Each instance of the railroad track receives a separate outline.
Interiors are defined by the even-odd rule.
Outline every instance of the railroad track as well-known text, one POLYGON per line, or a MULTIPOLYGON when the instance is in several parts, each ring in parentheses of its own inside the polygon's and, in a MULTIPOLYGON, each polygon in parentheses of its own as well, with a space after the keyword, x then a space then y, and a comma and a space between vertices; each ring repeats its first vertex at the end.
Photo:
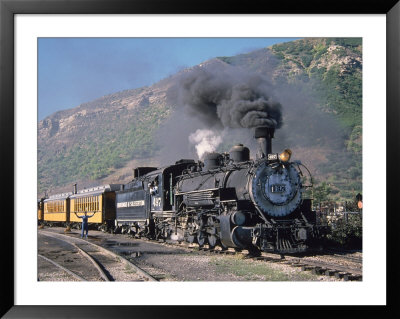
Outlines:
MULTIPOLYGON (((235 255, 239 253, 244 255, 244 257, 267 262, 280 263, 295 267, 300 267, 304 271, 310 271, 317 275, 336 276, 334 277, 342 279, 345 281, 362 281, 362 272, 361 267, 352 267, 338 264, 333 262, 325 261, 310 260, 309 258, 303 257, 295 257, 288 255, 282 255, 266 253, 262 253, 261 256, 251 256, 247 250, 245 250, 238 252, 230 248, 224 250, 218 247, 211 249, 206 246, 200 247, 195 244, 189 244, 184 242, 176 243, 169 241, 162 242, 164 241, 151 240, 146 238, 141 240, 150 241, 158 244, 170 246, 176 246, 192 250, 196 250, 210 254, 214 254, 235 255)), ((361 264, 361 258, 357 259, 361 264)))
MULTIPOLYGON (((112 259, 121 263, 127 268, 133 269, 135 273, 145 281, 157 281, 154 277, 142 269, 121 256, 101 246, 88 241, 66 235, 40 230, 39 229, 39 234, 57 239, 65 242, 70 245, 90 262, 97 271, 99 276, 105 281, 116 281, 115 277, 111 274, 112 272, 107 270, 107 257, 112 259)), ((72 271, 62 266, 56 262, 44 256, 39 255, 39 257, 46 260, 79 280, 86 280, 72 271)))
POLYGON ((289 258, 282 262, 295 267, 301 267, 303 271, 309 270, 316 274, 321 275, 334 276, 338 278, 342 278, 347 281, 347 280, 351 280, 358 281, 362 280, 362 272, 361 268, 356 267, 352 267, 344 265, 341 265, 327 261, 316 260, 312 260, 301 258, 289 258))
MULTIPOLYGON (((294 267, 301 267, 301 270, 306 271, 310 271, 315 274, 320 275, 333 276, 345 280, 358 281, 362 280, 361 258, 355 260, 360 263, 360 268, 353 264, 352 267, 344 265, 340 265, 333 261, 329 260, 310 260, 311 257, 304 256, 300 257, 297 257, 289 255, 282 255, 267 253, 262 253, 261 256, 252 256, 245 250, 238 252, 231 248, 224 250, 219 247, 211 249, 206 246, 200 247, 196 244, 191 244, 184 242, 179 243, 171 241, 161 241, 144 238, 136 239, 136 240, 147 241, 161 245, 183 248, 190 250, 194 250, 208 254, 215 254, 232 255, 241 254, 245 256, 245 258, 268 262, 279 263, 285 264, 294 267)), ((342 258, 343 261, 343 256, 339 254, 326 255, 326 257, 342 258)), ((77 238, 60 234, 55 234, 59 236, 63 236, 77 240, 77 238)), ((141 252, 136 252, 136 256, 129 256, 132 257, 139 257, 141 252)), ((86 241, 82 241, 94 245, 96 244, 86 241)), ((317 257, 320 258, 324 258, 324 254, 317 257)), ((101 246, 96 245, 101 248, 107 250, 101 246)), ((123 258, 120 254, 116 256, 123 258)))
POLYGON ((328 249, 325 249, 326 252, 332 254, 332 256, 339 258, 345 259, 357 263, 362 263, 362 258, 360 257, 348 255, 348 254, 353 252, 349 251, 342 251, 337 249, 333 249, 332 248, 328 249))
MULTIPOLYGON (((338 278, 344 279, 346 281, 351 280, 358 281, 362 280, 362 270, 359 268, 346 266, 331 262, 327 261, 323 261, 311 260, 307 258, 303 257, 296 257, 284 255, 268 256, 262 254, 261 256, 252 256, 246 251, 240 253, 244 254, 248 258, 269 262, 280 263, 295 267, 300 267, 304 271, 310 271, 317 275, 321 275, 334 276, 338 278)), ((227 254, 233 255, 238 252, 232 251, 227 251, 221 250, 217 251, 213 249, 202 248, 201 250, 205 251, 209 251, 210 253, 227 254)))
POLYGON ((55 266, 72 276, 79 281, 113 281, 114 279, 106 269, 107 267, 100 261, 99 256, 94 257, 97 252, 93 249, 90 251, 89 247, 82 248, 75 242, 68 241, 57 236, 40 233, 42 235, 53 238, 57 241, 67 243, 67 247, 72 248, 59 253, 63 256, 70 256, 65 260, 58 261, 59 254, 46 257, 40 254, 39 257, 51 263, 55 266), (84 259, 83 264, 84 266, 78 264, 82 262, 82 258, 84 259), (77 258, 77 255, 81 255, 81 258, 77 258), (71 263, 72 259, 75 262, 71 263))
POLYGON ((39 257, 44 260, 66 273, 74 278, 78 281, 86 281, 86 279, 82 277, 70 270, 64 267, 58 263, 40 254, 38 254, 39 257))

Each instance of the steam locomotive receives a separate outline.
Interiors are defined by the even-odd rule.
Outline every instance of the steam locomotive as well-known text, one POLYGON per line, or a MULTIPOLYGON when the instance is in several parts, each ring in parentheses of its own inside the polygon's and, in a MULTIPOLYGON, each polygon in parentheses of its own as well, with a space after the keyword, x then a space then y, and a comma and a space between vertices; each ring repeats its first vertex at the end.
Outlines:
POLYGON ((229 153, 208 153, 203 162, 186 159, 179 160, 174 164, 163 168, 149 167, 139 167, 134 170, 134 179, 116 191, 115 205, 116 211, 114 231, 157 239, 170 239, 180 241, 195 242, 202 246, 208 244, 211 248, 218 245, 224 248, 231 247, 238 250, 245 249, 253 252, 270 251, 283 253, 300 252, 305 250, 323 235, 323 228, 317 221, 316 212, 312 211, 311 199, 304 197, 304 190, 312 185, 305 185, 306 179, 302 172, 309 172, 306 167, 299 162, 290 162, 291 152, 288 148, 280 154, 272 153, 271 141, 274 135, 274 129, 269 127, 256 127, 255 134, 259 147, 257 159, 250 159, 249 149, 241 144, 234 146, 229 153))

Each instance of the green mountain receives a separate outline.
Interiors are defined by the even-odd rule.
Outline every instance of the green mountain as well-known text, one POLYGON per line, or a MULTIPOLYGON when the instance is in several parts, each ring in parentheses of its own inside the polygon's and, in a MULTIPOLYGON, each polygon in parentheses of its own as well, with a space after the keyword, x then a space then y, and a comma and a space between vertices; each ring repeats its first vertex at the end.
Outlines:
MULTIPOLYGON (((297 94, 310 104, 311 116, 300 119, 286 119, 292 123, 298 120, 305 120, 310 134, 314 132, 315 136, 307 135, 308 140, 300 151, 300 159, 304 162, 314 157, 308 164, 313 168, 314 177, 319 181, 326 181, 330 191, 330 200, 352 200, 355 194, 362 191, 362 38, 310 38, 300 40, 278 44, 268 48, 232 57, 220 57, 219 59, 229 64, 264 74, 269 74, 276 87, 283 87, 289 95, 291 90, 303 92, 303 96, 297 94), (321 128, 313 129, 313 118, 318 120, 317 111, 321 116, 321 112, 331 119, 336 125, 330 127, 331 133, 324 133, 325 137, 329 136, 336 137, 340 133, 339 141, 318 139, 318 133, 321 128)), ((292 145, 298 145, 293 137, 303 132, 292 132, 292 145)), ((296 116, 296 109, 292 112, 289 117, 296 116)), ((304 112, 304 108, 298 112, 304 112)), ((323 120, 324 125, 328 121, 323 120)))
MULTIPOLYGON (((128 161, 150 157, 154 155, 154 144, 153 133, 160 123, 168 117, 170 109, 165 103, 165 92, 157 92, 157 90, 145 88, 121 92, 103 97, 70 110, 58 112, 48 117, 39 123, 38 138, 38 192, 50 191, 55 188, 77 182, 83 185, 99 183, 97 181, 124 167, 128 161)), ((119 177, 118 182, 123 181, 119 177)))
MULTIPOLYGON (((176 85, 181 77, 199 68, 237 68, 261 74, 269 78, 276 94, 283 107, 283 127, 276 131, 273 148, 277 152, 284 147, 290 147, 294 152, 295 157, 309 167, 315 179, 329 189, 329 200, 350 200, 356 193, 361 192, 362 168, 362 44, 359 38, 310 38, 280 44, 267 48, 231 57, 219 57, 182 71, 151 86, 115 93, 71 109, 55 113, 38 123, 38 195, 73 189, 71 184, 78 182, 78 188, 101 183, 123 183, 132 179, 132 168, 137 165, 159 165, 165 162, 166 150, 170 152, 169 159, 180 155, 169 148, 160 136, 160 129, 177 114, 177 107, 168 96, 171 88, 176 85)), ((187 142, 186 133, 191 131, 189 126, 175 141, 177 145, 187 142)), ((236 141, 227 139, 217 150, 225 151, 236 141)), ((176 123, 177 129, 186 125, 178 119, 176 123)))

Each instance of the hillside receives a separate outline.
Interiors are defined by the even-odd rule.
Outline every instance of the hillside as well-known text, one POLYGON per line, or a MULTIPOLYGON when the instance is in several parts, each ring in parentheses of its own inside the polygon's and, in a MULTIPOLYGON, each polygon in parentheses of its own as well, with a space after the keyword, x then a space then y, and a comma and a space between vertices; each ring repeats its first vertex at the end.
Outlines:
POLYGON ((269 74, 277 89, 281 91, 287 107, 293 106, 290 112, 286 112, 286 121, 291 127, 285 133, 288 145, 297 152, 299 159, 311 166, 314 177, 319 181, 326 180, 333 200, 344 199, 352 199, 354 195, 362 191, 362 43, 360 38, 344 38, 313 39, 312 38, 274 45, 272 47, 233 57, 219 57, 224 62, 262 73, 269 74), (307 122, 298 129, 299 112, 307 122), (296 91, 295 97, 287 98, 296 91), (308 103, 306 110, 303 103, 308 103), (325 115, 321 122, 321 114, 325 115), (298 150, 294 145, 301 146, 298 150))
POLYGON ((169 114, 170 109, 165 103, 165 89, 158 90, 146 88, 126 91, 100 98, 92 102, 84 104, 72 110, 58 112, 39 123, 38 140, 38 178, 40 191, 77 181, 98 180, 121 168, 129 161, 135 158, 146 158, 154 155, 153 138, 154 131, 169 114))
MULTIPOLYGON (((301 40, 284 43, 260 50, 231 57, 219 57, 182 71, 151 86, 115 93, 71 109, 55 113, 38 123, 38 195, 71 189, 73 183, 78 182, 78 188, 106 182, 122 183, 131 180, 133 167, 137 165, 157 165, 169 163, 181 156, 196 156, 192 146, 188 145, 188 136, 198 128, 202 128, 201 122, 193 122, 189 115, 181 115, 172 91, 182 77, 200 69, 219 70, 239 69, 268 77, 275 94, 283 109, 283 126, 276 133, 272 148, 276 151, 289 146, 294 152, 294 157, 308 166, 317 180, 328 182, 332 199, 350 199, 354 192, 361 192, 362 110, 361 80, 362 76, 362 48, 361 39, 318 39, 301 40)), ((249 143, 253 152, 255 147, 251 138, 252 131, 235 130, 235 134, 228 134, 217 150, 224 151, 238 141, 249 143)))

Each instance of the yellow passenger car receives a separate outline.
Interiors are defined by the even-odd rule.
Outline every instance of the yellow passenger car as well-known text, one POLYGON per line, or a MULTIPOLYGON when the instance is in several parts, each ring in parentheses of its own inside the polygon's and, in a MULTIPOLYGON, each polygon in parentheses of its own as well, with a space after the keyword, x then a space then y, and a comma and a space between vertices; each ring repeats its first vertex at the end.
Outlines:
POLYGON ((39 224, 43 222, 44 218, 44 198, 41 198, 37 200, 37 206, 38 222, 39 224))
POLYGON ((115 191, 120 190, 121 184, 109 184, 107 185, 99 186, 82 190, 74 194, 70 198, 70 222, 71 224, 79 227, 82 219, 77 216, 83 216, 86 211, 89 216, 94 214, 88 221, 89 225, 95 225, 98 229, 106 231, 112 227, 113 227, 116 213, 115 202, 115 191))
POLYGON ((46 224, 59 224, 66 225, 69 221, 69 198, 72 194, 72 192, 68 192, 70 193, 65 193, 53 195, 48 198, 44 200, 44 215, 43 219, 46 224))

